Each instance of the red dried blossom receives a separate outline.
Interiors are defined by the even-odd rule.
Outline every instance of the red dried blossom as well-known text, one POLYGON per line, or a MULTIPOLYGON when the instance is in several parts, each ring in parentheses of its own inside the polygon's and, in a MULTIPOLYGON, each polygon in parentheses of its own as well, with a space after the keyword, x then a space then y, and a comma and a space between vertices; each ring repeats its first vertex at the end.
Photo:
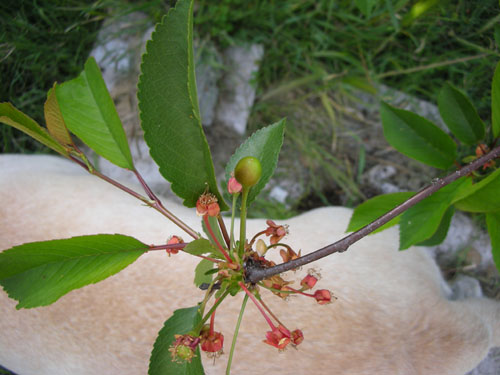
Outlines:
MULTIPOLYGON (((183 239, 181 237, 174 235, 169 238, 167 242, 167 245, 184 243, 183 239)), ((179 249, 166 249, 166 251, 169 255, 170 256, 172 254, 177 254, 179 251, 179 249)))
POLYGON ((304 339, 304 336, 301 330, 299 329, 297 329, 291 332, 291 340, 292 344, 296 346, 300 344, 304 339))
POLYGON ((274 327, 272 331, 268 331, 266 334, 266 338, 263 342, 270 345, 282 350, 291 342, 291 336, 290 331, 281 325, 277 326, 279 327, 274 327))
POLYGON ((330 291, 329 291, 325 289, 320 289, 322 290, 318 290, 314 293, 314 297, 318 303, 322 305, 326 304, 331 303, 331 299, 332 297, 330 291))
MULTIPOLYGON (((484 144, 479 144, 476 148, 475 153, 478 158, 488 153, 490 150, 488 146, 484 144)), ((489 162, 485 163, 482 167, 483 171, 484 170, 490 167, 494 167, 496 165, 495 164, 494 160, 490 160, 489 162)))
POLYGON ((267 220, 266 223, 268 227, 265 232, 266 237, 267 236, 271 236, 270 242, 271 244, 275 244, 279 242, 288 232, 286 227, 282 225, 278 225, 271 220, 267 220))
POLYGON ((307 290, 307 289, 311 289, 314 287, 318 280, 314 275, 310 274, 308 274, 302 279, 301 283, 300 283, 303 288, 307 290))
POLYGON ((217 357, 218 355, 222 354, 223 345, 224 337, 222 333, 213 331, 211 335, 210 330, 211 329, 207 329, 202 331, 201 340, 201 349, 206 352, 210 353, 214 353, 217 357))
POLYGON ((195 352, 196 348, 200 342, 200 338, 187 334, 183 335, 174 335, 175 339, 174 343, 168 349, 172 356, 172 361, 180 363, 184 361, 191 362, 192 358, 195 357, 195 352))
POLYGON ((232 194, 236 194, 241 192, 242 190, 242 185, 237 181, 235 177, 231 177, 228 182, 228 186, 227 188, 229 193, 232 194))
POLYGON ((196 211, 197 215, 202 216, 208 214, 208 216, 217 217, 220 212, 220 208, 218 204, 218 200, 216 196, 210 193, 205 193, 201 195, 196 204, 196 211))
POLYGON ((301 256, 301 252, 300 250, 298 254, 293 250, 294 249, 288 248, 285 250, 280 250, 280 255, 285 263, 291 260, 297 259, 297 258, 301 256))

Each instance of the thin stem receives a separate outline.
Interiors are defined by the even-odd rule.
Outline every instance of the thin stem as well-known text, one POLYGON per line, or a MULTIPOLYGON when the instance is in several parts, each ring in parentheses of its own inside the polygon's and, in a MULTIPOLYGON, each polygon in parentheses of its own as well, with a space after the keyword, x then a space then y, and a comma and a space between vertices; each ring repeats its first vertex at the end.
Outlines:
POLYGON ((235 243, 234 245, 234 223, 235 219, 236 207, 237 198, 239 194, 234 194, 233 196, 232 209, 231 221, 230 234, 230 254, 232 258, 235 243))
POLYGON ((187 243, 179 243, 175 244, 171 244, 157 245, 150 245, 148 251, 161 250, 173 249, 177 249, 181 250, 189 244, 187 243))
POLYGON ((258 301, 255 297, 246 287, 243 282, 239 282, 240 287, 241 287, 254 303, 261 313, 266 321, 273 330, 276 328, 269 317, 267 315, 263 308, 260 305, 258 301))
POLYGON ((273 318, 277 323, 285 328, 287 328, 277 317, 268 307, 264 302, 262 299, 263 298, 258 298, 259 301, 265 309, 273 318))
POLYGON ((248 298, 248 294, 245 294, 240 311, 237 323, 235 329, 232 342, 226 369, 226 375, 230 375, 230 370, 233 356, 236 344, 236 342, 239 331, 240 326, 248 298))
MULTIPOLYGON (((148 252, 149 251, 167 250, 170 249, 178 249, 182 251, 184 251, 184 247, 187 246, 187 243, 182 243, 178 244, 174 244, 156 245, 149 246, 148 252)), ((200 258, 205 259, 214 263, 219 263, 222 261, 217 259, 209 257, 203 255, 193 254, 186 252, 186 254, 189 254, 200 258)))
MULTIPOLYGON (((172 213, 165 208, 159 200, 155 199, 153 201, 132 190, 116 181, 102 174, 94 169, 91 170, 87 165, 74 157, 70 156, 72 160, 81 166, 90 173, 102 179, 120 189, 140 200, 150 207, 154 208, 188 234, 195 239, 200 239, 199 235, 191 228, 181 220, 172 213)), ((149 190, 150 193, 154 194, 149 190)))
POLYGON ((230 241, 227 230, 225 224, 221 215, 219 214, 217 217, 218 223, 220 228, 225 242, 228 249, 230 248, 230 241))
POLYGON ((211 316, 217 308, 227 296, 230 293, 227 289, 222 296, 217 300, 216 301, 212 307, 208 312, 203 318, 202 320, 195 329, 194 331, 199 333, 204 324, 211 316))
POLYGON ((251 240, 249 244, 251 246, 252 246, 256 239, 261 235, 266 233, 266 230, 263 230, 263 231, 256 233, 251 240))
POLYGON ((214 234, 209 222, 207 213, 203 216, 203 220, 207 229, 213 240, 215 242, 222 254, 229 263, 233 263, 231 259, 225 250, 221 245, 214 234))
POLYGON ((246 237, 246 228, 247 200, 249 189, 248 187, 243 187, 242 194, 241 210, 240 217, 240 235, 239 250, 239 254, 240 258, 243 256, 246 237))
MULTIPOLYGON (((215 316, 216 310, 214 310, 211 316, 210 321, 210 328, 209 326, 210 331, 209 332, 211 336, 214 334, 214 328, 215 316)), ((216 299, 215 303, 217 303, 219 299, 216 299)))
POLYGON ((212 295, 214 291, 213 288, 214 284, 218 281, 219 277, 215 277, 211 282, 208 288, 207 289, 205 296, 201 304, 200 305, 200 309, 199 309, 202 316, 203 316, 206 304, 212 295))
POLYGON ((437 180, 404 202, 364 227, 352 233, 338 241, 323 248, 288 262, 264 269, 254 267, 246 269, 246 281, 254 283, 280 273, 288 271, 302 266, 320 259, 336 252, 344 252, 354 243, 377 229, 400 214, 437 191, 460 178, 469 174, 491 160, 500 156, 500 146, 496 146, 492 151, 445 177, 437 180))

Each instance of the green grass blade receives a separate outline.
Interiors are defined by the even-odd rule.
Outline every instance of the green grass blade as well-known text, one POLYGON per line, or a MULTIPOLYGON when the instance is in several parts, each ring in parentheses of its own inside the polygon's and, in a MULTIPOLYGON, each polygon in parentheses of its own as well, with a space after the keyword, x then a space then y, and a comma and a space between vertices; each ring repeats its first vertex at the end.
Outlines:
POLYGON ((496 137, 500 136, 500 62, 496 67, 492 82, 491 94, 492 100, 491 98, 492 121, 492 126, 493 136, 496 137))

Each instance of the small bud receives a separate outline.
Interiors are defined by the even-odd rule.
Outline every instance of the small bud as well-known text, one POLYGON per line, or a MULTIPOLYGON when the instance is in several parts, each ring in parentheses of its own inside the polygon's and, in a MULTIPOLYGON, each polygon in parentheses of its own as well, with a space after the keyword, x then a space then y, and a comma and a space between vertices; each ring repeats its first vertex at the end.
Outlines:
POLYGON ((262 169, 260 161, 256 157, 248 156, 241 159, 237 164, 235 168, 234 173, 236 180, 245 187, 249 187, 254 186, 258 182, 261 177, 262 173, 262 169))
POLYGON ((231 194, 235 194, 240 193, 242 189, 242 185, 237 181, 235 177, 231 177, 228 182, 228 192, 231 194))
POLYGON ((262 239, 258 239, 256 243, 256 249, 257 253, 261 256, 264 256, 268 249, 267 245, 265 243, 262 239))

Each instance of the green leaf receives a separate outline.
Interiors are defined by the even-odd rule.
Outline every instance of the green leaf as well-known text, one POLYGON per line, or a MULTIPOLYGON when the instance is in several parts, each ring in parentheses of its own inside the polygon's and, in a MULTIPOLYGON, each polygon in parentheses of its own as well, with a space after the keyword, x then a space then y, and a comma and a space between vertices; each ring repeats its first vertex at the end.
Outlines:
MULTIPOLYGON (((458 209, 469 212, 492 212, 500 210, 500 201, 499 197, 500 187, 500 168, 486 178, 478 183, 473 185, 467 192, 474 191, 473 193, 460 200, 456 201, 455 205, 458 209)), ((466 194, 461 194, 462 196, 466 194)))
POLYGON ((133 170, 134 167, 126 136, 112 99, 107 89, 98 66, 93 57, 90 57, 85 64, 83 72, 75 79, 56 86, 55 90, 57 101, 65 123, 69 130, 79 138, 98 154, 120 167, 133 170))
POLYGON ((66 157, 68 157, 68 151, 62 146, 43 128, 35 121, 22 112, 17 109, 10 103, 5 102, 0 104, 0 122, 1 122, 22 131, 46 146, 66 157))
MULTIPOLYGON (((278 122, 263 128, 257 131, 240 146, 231 157, 226 167, 225 172, 226 179, 225 186, 227 186, 230 176, 239 160, 247 156, 252 156, 256 158, 260 161, 262 168, 262 174, 258 183, 251 188, 247 200, 247 207, 251 203, 265 186, 273 174, 277 164, 279 155, 283 141, 286 120, 283 119, 278 122)), ((228 193, 224 193, 228 201, 232 200, 228 193)))
POLYGON ((438 106, 442 118, 452 133, 462 142, 468 145, 473 145, 484 138, 485 134, 485 127, 478 115, 476 110, 465 95, 450 84, 445 84, 441 90, 438 99, 438 106))
POLYGON ((209 284, 212 282, 212 277, 211 273, 207 274, 207 272, 211 271, 214 267, 214 263, 206 259, 202 259, 199 263, 195 269, 194 285, 195 283, 196 287, 198 287, 204 283, 209 284))
POLYGON ((438 245, 443 242, 446 237, 453 215, 455 211, 455 207, 450 205, 446 211, 440 223, 438 228, 434 234, 428 239, 416 244, 418 246, 433 246, 438 245))
POLYGON ((460 179, 441 189, 435 193, 421 201, 403 213, 400 222, 400 250, 404 250, 411 246, 428 239, 437 231, 445 213, 452 202, 455 195, 461 193, 459 192, 467 186, 467 181, 460 179))
POLYGON ((493 136, 496 137, 500 136, 500 63, 498 63, 493 77, 492 84, 492 90, 491 94, 492 98, 492 102, 491 106, 492 110, 492 128, 493 136))
POLYGON ((355 0, 355 3, 358 9, 368 18, 371 14, 372 9, 377 2, 377 0, 355 0))
POLYGON ((450 167, 456 158, 456 145, 448 135, 431 122, 411 112, 395 108, 383 102, 382 101, 380 110, 384 131, 384 136, 391 145, 400 152, 423 163, 442 169, 446 169, 450 167))
POLYGON ((486 221, 491 243, 493 259, 498 270, 500 271, 500 211, 495 212, 486 213, 486 221))
MULTIPOLYGON (((346 232, 355 231, 365 226, 397 206, 413 196, 415 192, 398 192, 378 196, 370 199, 361 204, 355 209, 351 218, 346 232)), ((399 215, 372 233, 376 233, 395 225, 399 222, 401 215, 399 215)))
POLYGON ((469 183, 468 189, 461 189, 460 193, 455 196, 453 202, 454 203, 458 202, 474 194, 478 191, 482 189, 497 179, 500 175, 500 169, 497 169, 486 177, 480 181, 473 184, 472 182, 472 178, 468 177, 466 179, 469 183))
POLYGON ((138 86, 138 95, 141 123, 151 156, 158 166, 161 174, 170 182, 173 192, 184 199, 184 205, 194 208, 200 195, 208 188, 210 192, 217 196, 221 210, 228 209, 217 188, 213 164, 208 144, 202 129, 195 82, 192 37, 192 1, 179 0, 175 5, 156 27, 151 39, 147 44, 141 67, 141 74, 138 86))
POLYGON ((99 234, 101 235, 83 236, 66 239, 29 243, 17 246, 0 253, 0 283, 11 298, 18 300, 17 309, 49 305, 70 291, 92 283, 96 283, 120 271, 133 262, 148 249, 148 246, 132 237, 116 234, 99 234))
POLYGON ((196 355, 190 362, 176 363, 172 361, 172 357, 169 351, 170 346, 174 343, 175 338, 174 334, 185 334, 192 330, 201 320, 201 316, 198 309, 198 305, 193 307, 175 310, 172 316, 166 321, 155 342, 150 359, 148 375, 201 375, 205 373, 201 362, 199 347, 196 351, 196 355))
POLYGON ((74 145, 61 113, 57 100, 55 92, 56 83, 53 88, 49 90, 46 102, 44 104, 44 115, 48 131, 61 145, 72 146, 74 145))
POLYGON ((198 239, 191 242, 184 247, 183 251, 189 253, 193 255, 201 255, 218 251, 211 243, 209 240, 205 239, 198 239))

